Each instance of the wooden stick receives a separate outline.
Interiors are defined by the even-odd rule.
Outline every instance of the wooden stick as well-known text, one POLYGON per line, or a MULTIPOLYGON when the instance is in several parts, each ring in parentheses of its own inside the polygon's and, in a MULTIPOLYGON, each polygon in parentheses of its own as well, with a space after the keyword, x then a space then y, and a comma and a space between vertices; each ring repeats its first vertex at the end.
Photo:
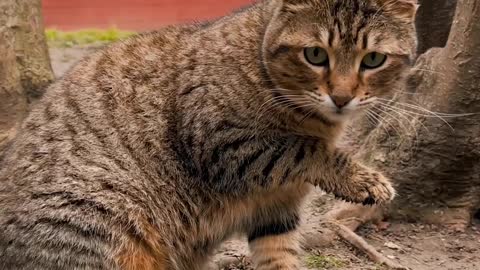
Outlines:
POLYGON ((369 244, 360 236, 346 226, 337 222, 328 222, 334 226, 335 230, 340 237, 358 249, 363 252, 372 260, 377 263, 382 264, 392 269, 400 269, 404 270, 409 269, 389 259, 377 251, 374 247, 369 244))

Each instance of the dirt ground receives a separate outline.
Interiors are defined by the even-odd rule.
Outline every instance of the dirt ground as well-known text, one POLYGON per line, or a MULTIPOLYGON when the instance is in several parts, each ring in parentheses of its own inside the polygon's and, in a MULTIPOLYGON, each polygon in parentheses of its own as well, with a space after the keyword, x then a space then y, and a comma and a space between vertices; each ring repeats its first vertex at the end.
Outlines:
MULTIPOLYGON (((474 220, 465 232, 458 232, 434 225, 419 224, 391 221, 384 222, 379 226, 372 224, 368 224, 360 228, 357 232, 362 237, 379 252, 395 262, 409 269, 416 270, 480 270, 480 220, 474 220)), ((301 258, 304 264, 302 270, 313 269, 359 270, 381 270, 386 268, 371 261, 365 254, 360 252, 348 243, 338 238, 331 245, 314 250, 307 250, 301 258)), ((225 261, 231 261, 233 266, 222 269, 229 270, 250 270, 247 258, 248 251, 245 241, 237 240, 224 244, 215 258, 217 263, 225 266, 225 261)), ((307 210, 304 217, 307 221, 306 226, 312 226, 310 217, 321 214, 313 205, 319 205, 314 201, 322 195, 318 191, 314 191, 313 199, 305 206, 307 210)))
MULTIPOLYGON (((480 220, 474 220, 469 228, 464 232, 456 232, 432 225, 393 222, 381 229, 374 225, 365 225, 357 232, 378 251, 397 263, 414 270, 480 270, 480 220)), ((332 245, 321 249, 306 251, 303 257, 304 266, 302 270, 309 269, 365 270, 371 270, 384 269, 379 265, 373 263, 364 255, 348 244, 338 239, 332 245)), ((219 250, 212 269, 219 269, 218 265, 224 265, 227 261, 233 266, 222 269, 238 270, 249 269, 248 259, 244 258, 249 255, 245 241, 239 240, 233 240, 226 243, 219 250)), ((87 46, 83 47, 63 48, 51 48, 50 52, 54 71, 58 78, 75 63, 86 55, 97 49, 101 46, 87 46)), ((305 213, 307 221, 309 216, 318 215, 313 206, 305 213)))

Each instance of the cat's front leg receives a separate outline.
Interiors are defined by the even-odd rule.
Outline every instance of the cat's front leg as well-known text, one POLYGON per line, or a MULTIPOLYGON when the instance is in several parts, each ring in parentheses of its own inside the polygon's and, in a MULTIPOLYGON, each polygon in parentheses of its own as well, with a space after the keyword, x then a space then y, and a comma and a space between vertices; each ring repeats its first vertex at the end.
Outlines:
POLYGON ((298 258, 300 250, 299 233, 297 228, 299 220, 298 215, 295 214, 267 225, 260 225, 248 234, 249 247, 250 247, 253 266, 257 270, 285 269, 292 270, 300 269, 300 264, 298 258))
POLYGON ((354 161, 349 155, 338 150, 335 150, 328 163, 327 170, 321 178, 315 183, 327 192, 334 194, 337 197, 350 202, 359 203, 366 205, 378 204, 391 201, 395 195, 395 191, 390 182, 383 174, 354 161))

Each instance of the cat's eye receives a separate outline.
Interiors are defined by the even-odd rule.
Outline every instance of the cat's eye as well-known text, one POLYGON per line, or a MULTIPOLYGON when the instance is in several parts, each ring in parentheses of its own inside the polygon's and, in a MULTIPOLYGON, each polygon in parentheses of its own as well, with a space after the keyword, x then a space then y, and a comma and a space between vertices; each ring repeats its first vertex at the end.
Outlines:
POLYGON ((304 54, 305 58, 308 62, 309 63, 315 66, 324 66, 328 65, 329 60, 327 51, 325 49, 318 47, 310 47, 304 49, 304 54))
POLYGON ((387 56, 383 54, 376 52, 371 52, 364 56, 364 57, 362 60, 361 66, 366 69, 374 69, 379 67, 383 65, 385 62, 387 58, 387 56))

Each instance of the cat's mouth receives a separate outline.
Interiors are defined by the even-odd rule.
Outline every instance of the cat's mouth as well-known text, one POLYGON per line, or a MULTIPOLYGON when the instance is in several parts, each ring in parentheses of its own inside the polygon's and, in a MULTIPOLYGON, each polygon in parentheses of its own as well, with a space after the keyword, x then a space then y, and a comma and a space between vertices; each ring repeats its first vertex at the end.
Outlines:
POLYGON ((301 116, 302 121, 307 118, 315 120, 318 120, 323 123, 336 124, 341 124, 349 121, 354 118, 357 113, 355 113, 351 110, 340 109, 334 110, 330 108, 318 108, 315 112, 309 111, 302 111, 302 118, 301 116))
POLYGON ((345 122, 351 119, 352 117, 352 113, 349 109, 348 111, 343 109, 335 109, 333 112, 329 112, 325 113, 326 118, 327 118, 335 122, 345 122))
POLYGON ((319 106, 319 111, 328 119, 334 122, 346 122, 358 117, 363 116, 368 106, 372 102, 364 102, 361 100, 354 98, 347 104, 343 106, 339 106, 331 102, 325 102, 319 106))
POLYGON ((290 108, 294 108, 294 112, 295 111, 301 115, 302 122, 306 119, 318 119, 322 122, 339 123, 339 124, 350 121, 358 116, 363 115, 364 108, 363 103, 356 99, 352 99, 347 103, 342 106, 338 106, 338 104, 336 104, 330 99, 321 97, 315 99, 322 102, 317 102, 308 106, 304 106, 304 103, 298 102, 294 99, 289 101, 292 102, 289 106, 290 108))
POLYGON ((320 113, 327 119, 328 119, 333 122, 341 123, 343 122, 347 122, 357 117, 358 116, 362 115, 362 113, 363 109, 356 106, 350 107, 339 108, 328 106, 322 107, 324 108, 319 109, 320 113))

